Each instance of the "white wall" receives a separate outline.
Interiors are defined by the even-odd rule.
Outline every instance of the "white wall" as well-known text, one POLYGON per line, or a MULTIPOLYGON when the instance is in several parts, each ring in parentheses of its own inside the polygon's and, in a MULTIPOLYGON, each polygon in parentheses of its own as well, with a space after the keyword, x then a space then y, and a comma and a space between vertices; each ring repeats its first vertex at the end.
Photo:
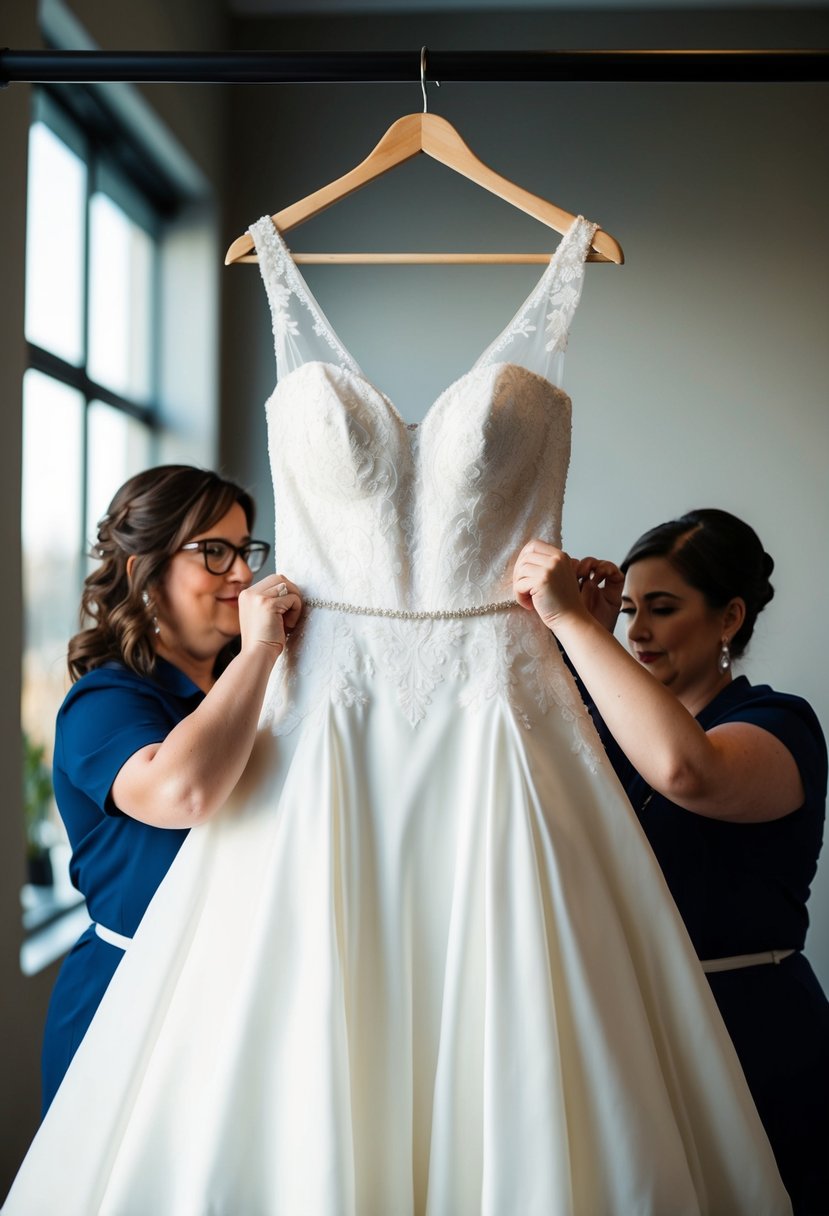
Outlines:
MULTIPOLYGON (((829 343, 828 85, 446 84, 429 90, 431 108, 451 120, 479 157, 531 190, 601 222, 624 245, 625 267, 590 266, 568 353, 566 385, 574 400, 574 447, 565 505, 565 544, 574 553, 595 552, 618 560, 642 530, 696 506, 720 505, 751 521, 776 561, 776 598, 761 619, 745 668, 750 677, 808 697, 829 731, 829 687, 823 635, 829 580, 826 563, 829 343)), ((538 268, 310 268, 306 276, 334 327, 364 370, 412 421, 497 335, 538 276, 538 268)), ((227 242, 262 213, 273 212, 344 172, 364 156, 396 117, 420 108, 419 86, 336 86, 238 90, 232 98, 227 242)), ((239 45, 372 47, 429 44, 442 49, 519 46, 760 46, 826 44, 826 16, 752 14, 673 15, 681 20, 609 15, 499 18, 237 24, 239 45)), ((422 156, 290 234, 295 249, 546 248, 551 244, 542 227, 422 156)), ((273 355, 266 301, 255 267, 227 269, 225 386, 233 386, 235 406, 225 417, 225 459, 259 492, 263 533, 272 519, 261 406, 273 384, 273 355)), ((808 955, 829 988, 829 850, 814 888, 808 955)))

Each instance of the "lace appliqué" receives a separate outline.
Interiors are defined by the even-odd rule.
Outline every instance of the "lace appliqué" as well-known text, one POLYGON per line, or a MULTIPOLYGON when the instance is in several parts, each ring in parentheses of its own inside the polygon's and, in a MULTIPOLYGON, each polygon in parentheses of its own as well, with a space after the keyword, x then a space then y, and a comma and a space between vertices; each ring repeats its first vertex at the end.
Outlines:
POLYGON ((386 621, 372 625, 370 630, 380 647, 385 676, 396 686, 398 703, 403 715, 412 728, 424 719, 431 702, 431 692, 450 674, 457 677, 461 669, 457 657, 452 661, 458 644, 466 633, 463 624, 457 621, 427 621, 407 622, 386 621))
POLYGON ((363 682, 375 675, 374 666, 369 656, 362 653, 347 618, 333 615, 327 622, 317 618, 312 625, 306 616, 289 639, 281 660, 276 665, 265 697, 259 721, 259 729, 268 729, 277 736, 291 733, 311 711, 324 701, 349 709, 366 707, 369 698, 363 682))
POLYGON ((356 362, 340 341, 308 289, 293 260, 285 243, 275 228, 270 216, 264 216, 249 228, 259 257, 260 270, 271 307, 272 325, 278 362, 284 362, 289 337, 300 336, 301 330, 298 317, 292 314, 293 300, 297 301, 311 316, 314 334, 323 340, 334 354, 339 365, 358 375, 362 374, 356 362))
POLYGON ((326 703, 348 710, 364 711, 375 693, 377 679, 393 686, 400 713, 413 730, 426 718, 436 687, 446 682, 454 686, 452 697, 459 711, 472 711, 498 698, 507 704, 523 729, 532 730, 534 717, 557 713, 569 729, 571 753, 580 754, 592 772, 598 767, 601 746, 590 717, 548 631, 517 608, 514 612, 468 622, 457 620, 405 621, 392 619, 362 620, 358 633, 347 616, 323 611, 312 613, 293 634, 272 679, 259 723, 277 735, 290 734, 303 719, 326 703))
POLYGON ((579 216, 573 222, 552 257, 547 270, 516 316, 479 359, 476 366, 482 366, 495 361, 516 338, 525 337, 536 332, 537 326, 532 319, 544 305, 551 308, 546 315, 547 352, 566 350, 569 327, 579 300, 586 253, 598 226, 579 216))

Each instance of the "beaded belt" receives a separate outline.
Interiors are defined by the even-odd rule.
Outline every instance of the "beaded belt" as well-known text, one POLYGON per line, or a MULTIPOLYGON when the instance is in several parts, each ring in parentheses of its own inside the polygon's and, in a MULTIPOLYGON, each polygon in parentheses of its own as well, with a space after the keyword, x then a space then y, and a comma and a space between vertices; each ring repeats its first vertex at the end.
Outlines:
POLYGON ((421 611, 370 607, 323 599, 308 597, 303 599, 303 606, 324 609, 346 614, 380 617, 407 620, 437 620, 470 618, 508 610, 519 606, 514 599, 495 602, 483 605, 452 609, 421 611))
POLYGON ((732 970, 766 964, 778 964, 784 959, 795 953, 794 948, 784 950, 774 950, 758 953, 733 956, 701 961, 701 965, 704 972, 708 973, 732 970))

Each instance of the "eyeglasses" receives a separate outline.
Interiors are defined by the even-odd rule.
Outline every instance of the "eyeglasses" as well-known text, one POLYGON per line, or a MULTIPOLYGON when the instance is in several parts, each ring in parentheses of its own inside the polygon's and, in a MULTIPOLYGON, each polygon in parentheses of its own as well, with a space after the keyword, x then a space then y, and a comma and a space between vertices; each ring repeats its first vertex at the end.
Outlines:
POLYGON ((228 541, 220 538, 209 538, 187 543, 181 547, 181 551, 197 551, 201 553, 208 572, 218 575, 227 573, 233 565, 237 557, 241 557, 252 573, 258 572, 264 564, 270 552, 270 546, 267 542, 252 540, 240 546, 235 545, 228 541))

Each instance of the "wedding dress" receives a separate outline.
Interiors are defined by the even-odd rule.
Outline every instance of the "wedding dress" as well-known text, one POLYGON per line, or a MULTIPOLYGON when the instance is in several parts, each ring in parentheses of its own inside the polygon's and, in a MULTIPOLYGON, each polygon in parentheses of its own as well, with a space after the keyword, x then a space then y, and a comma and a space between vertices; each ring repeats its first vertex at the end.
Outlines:
POLYGON ((517 551, 533 535, 557 544, 569 452, 570 401, 559 385, 560 364, 594 226, 576 219, 518 315, 469 370, 439 396, 418 427, 408 425, 342 346, 267 217, 252 227, 272 312, 279 378, 267 410, 276 503, 278 564, 307 595, 305 616, 273 674, 252 761, 230 804, 210 824, 192 831, 138 931, 22 1168, 4 1211, 11 1216, 689 1216, 782 1216, 791 1209, 730 1043, 662 878, 553 642, 536 616, 511 602, 511 568, 517 551))

